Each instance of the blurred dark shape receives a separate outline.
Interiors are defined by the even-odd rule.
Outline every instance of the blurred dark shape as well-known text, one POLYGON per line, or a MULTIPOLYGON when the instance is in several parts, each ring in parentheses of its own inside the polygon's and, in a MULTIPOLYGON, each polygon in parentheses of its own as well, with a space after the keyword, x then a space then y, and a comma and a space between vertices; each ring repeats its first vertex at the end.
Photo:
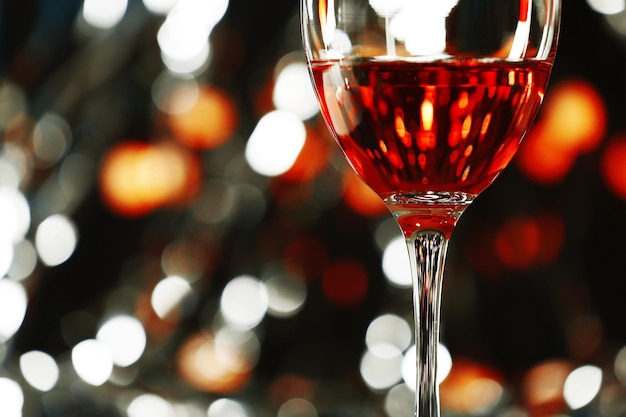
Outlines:
POLYGON ((30 36, 38 18, 39 6, 39 0, 23 0, 19 1, 11 0, 2 0, 0 3, 0 71, 4 72, 13 58, 23 45, 27 38, 30 36))

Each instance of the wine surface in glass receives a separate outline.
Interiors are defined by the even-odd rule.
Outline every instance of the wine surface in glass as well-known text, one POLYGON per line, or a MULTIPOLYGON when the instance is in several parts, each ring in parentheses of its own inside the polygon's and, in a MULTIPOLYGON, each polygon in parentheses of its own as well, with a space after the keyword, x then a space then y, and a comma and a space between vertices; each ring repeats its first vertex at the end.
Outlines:
POLYGON ((449 197, 469 203, 490 184, 512 159, 524 135, 531 125, 541 104, 552 64, 542 61, 472 60, 455 59, 426 62, 379 58, 335 61, 312 61, 311 68, 323 115, 348 161, 365 182, 384 199, 399 195, 411 195, 437 204, 439 197, 444 202, 449 197))

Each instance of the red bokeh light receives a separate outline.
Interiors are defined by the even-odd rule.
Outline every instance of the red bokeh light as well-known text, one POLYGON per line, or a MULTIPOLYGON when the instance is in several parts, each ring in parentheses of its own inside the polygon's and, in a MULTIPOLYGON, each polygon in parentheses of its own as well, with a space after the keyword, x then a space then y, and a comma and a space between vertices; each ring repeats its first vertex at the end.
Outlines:
POLYGON ((550 213, 532 217, 524 216, 517 216, 508 220, 499 228, 494 238, 494 244, 495 252, 500 263, 509 269, 516 270, 525 270, 552 262, 561 251, 564 241, 565 229, 561 217, 555 214, 550 213))
POLYGON ((622 199, 626 199, 626 134, 612 138, 608 143, 606 147, 603 151, 601 163, 601 174, 606 185, 615 195, 622 199))
POLYGON ((534 181, 542 184, 551 185, 558 183, 566 176, 579 154, 589 152, 597 148, 606 133, 607 123, 607 110, 603 99, 593 85, 585 81, 579 80, 570 80, 557 85, 548 96, 543 110, 542 117, 531 130, 522 144, 517 156, 517 162, 522 172, 534 181))
POLYGON ((355 260, 351 259, 342 259, 331 263, 324 272, 322 279, 322 283, 324 294, 331 302, 344 307, 352 307, 357 305, 362 302, 367 294, 368 286, 368 275, 366 270, 362 264, 355 260))

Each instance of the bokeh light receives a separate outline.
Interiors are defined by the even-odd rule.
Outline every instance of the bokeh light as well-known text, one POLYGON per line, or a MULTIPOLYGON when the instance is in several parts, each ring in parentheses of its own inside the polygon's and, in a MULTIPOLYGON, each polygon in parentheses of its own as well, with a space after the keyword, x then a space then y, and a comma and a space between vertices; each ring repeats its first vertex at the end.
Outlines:
POLYGON ((254 277, 246 275, 242 275, 234 278, 227 284, 222 293, 220 300, 220 308, 225 320, 230 324, 239 328, 252 328, 258 325, 263 319, 268 310, 269 304, 269 297, 266 285, 254 277))
POLYGON ((75 251, 78 241, 77 230, 73 222, 64 215, 56 214, 50 216, 42 221, 37 228, 35 239, 35 245, 40 258, 45 265, 49 266, 56 266, 61 264, 68 260, 75 251))
POLYGON ((235 132, 238 119, 238 109, 232 97, 226 92, 215 86, 207 85, 201 85, 197 92, 190 80, 179 84, 165 95, 165 101, 160 106, 166 106, 169 112, 168 123, 176 140, 193 149, 214 149, 227 142, 235 132))
POLYGON ((24 288, 21 284, 3 277, 0 281, 0 343, 9 339, 15 334, 22 325, 26 312, 28 304, 28 297, 24 288))
POLYGON ((152 307, 156 313, 161 319, 174 320, 180 316, 181 304, 193 294, 193 289, 188 281, 181 277, 177 276, 168 276, 158 282, 152 292, 151 299, 151 303, 152 307))
POLYGON ((59 378, 60 371, 57 363, 53 357, 46 353, 41 351, 30 351, 21 355, 19 361, 20 369, 24 378, 31 386, 40 391, 46 392, 51 390, 56 384, 59 378))
POLYGON ((229 394, 239 391, 250 381, 257 351, 253 349, 252 353, 246 349, 246 344, 225 343, 224 339, 219 343, 211 333, 199 333, 190 336, 186 339, 177 353, 176 358, 177 369, 182 379, 192 386, 202 391, 217 394, 229 394))
POLYGON ((541 117, 528 134, 521 146, 516 159, 522 172, 532 180, 542 184, 555 184, 563 180, 570 170, 579 154, 588 153, 597 148, 604 137, 607 129, 607 111, 604 99, 593 85, 583 80, 568 80, 560 83, 551 89, 543 108, 541 117))
POLYGON ((31 218, 29 205, 25 197, 20 191, 7 187, 0 186, 0 230, 4 231, 0 235, 0 240, 6 242, 10 243, 21 240, 24 238, 30 227, 31 218))
POLYGON ((277 274, 270 277, 264 281, 268 296, 268 314, 277 317, 290 317, 294 315, 304 307, 307 298, 308 290, 305 282, 301 279, 292 277, 285 274, 277 274))
POLYGON ((333 261, 324 272, 322 279, 322 285, 325 296, 332 302, 340 306, 347 307, 353 307, 362 303, 367 295, 369 287, 369 275, 362 263, 355 259, 348 258, 344 258, 333 261))
POLYGON ((298 398, 294 398, 289 400, 282 404, 278 411, 277 417, 318 417, 318 412, 314 404, 309 401, 305 399, 298 398))
POLYGON ((245 153, 246 160, 255 172, 270 177, 283 174, 293 166, 304 146, 306 138, 306 130, 302 121, 292 113, 287 111, 275 110, 265 115, 260 119, 248 140, 245 153))
POLYGON ((294 113, 303 120, 307 120, 320 112, 316 97, 309 78, 309 71, 306 63, 299 61, 288 63, 280 69, 275 81, 273 92, 273 102, 277 110, 288 111, 294 113))
POLYGON ((564 398, 569 407, 573 409, 579 409, 589 404, 598 394, 601 388, 603 376, 602 370, 596 366, 586 365, 573 370, 566 379, 564 385, 564 398))
POLYGON ((111 376, 113 369, 113 362, 110 351, 107 346, 103 343, 94 339, 88 339, 79 343, 72 348, 71 358, 74 369, 79 377, 88 384, 94 386, 99 386, 105 383, 111 376))
POLYGON ((237 401, 231 399, 227 399, 219 399, 213 402, 209 407, 207 411, 207 417, 252 417, 251 414, 245 406, 241 403, 237 401))
POLYGON ((85 0, 84 3, 82 16, 87 23, 97 28, 104 29, 110 28, 116 25, 123 17, 125 15, 128 4, 128 0, 85 0))
POLYGON ((128 316, 116 316, 107 320, 99 329, 97 333, 96 339, 108 347, 111 353, 113 363, 118 366, 125 367, 135 363, 142 355, 146 346, 146 334, 141 322, 134 317, 128 316))
POLYGON ((155 394, 141 394, 131 401, 127 409, 128 417, 142 417, 146 416, 159 417, 175 417, 175 412, 173 406, 161 397, 155 394))
POLYGON ((380 345, 393 345, 401 351, 406 350, 409 346, 411 341, 412 335, 411 327, 405 319, 393 314, 384 314, 374 319, 369 325, 367 329, 365 342, 368 349, 373 350, 380 345))
POLYGON ((124 216, 134 217, 144 215, 160 207, 182 205, 196 195, 199 185, 199 168, 197 157, 188 151, 172 144, 166 143, 152 144, 135 141, 122 142, 108 151, 102 164, 99 175, 101 193, 104 201, 112 211, 124 216))
POLYGON ((382 268, 386 278, 392 285, 401 288, 412 288, 412 281, 410 271, 410 259, 408 249, 404 237, 398 236, 394 238, 384 247, 382 259, 382 268))
POLYGON ((11 379, 4 377, 0 377, 0 415, 8 417, 22 417, 22 412, 24 404, 24 392, 17 382, 11 379))

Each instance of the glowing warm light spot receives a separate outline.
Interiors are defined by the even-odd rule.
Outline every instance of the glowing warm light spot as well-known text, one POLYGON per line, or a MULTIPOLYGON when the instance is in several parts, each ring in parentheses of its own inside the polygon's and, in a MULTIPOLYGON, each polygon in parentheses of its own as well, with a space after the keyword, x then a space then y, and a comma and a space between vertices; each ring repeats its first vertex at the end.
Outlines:
POLYGON ((175 138, 185 145, 193 149, 213 149, 219 147, 230 139, 236 130, 238 121, 238 109, 232 98, 224 91, 214 86, 205 85, 200 87, 196 102, 188 111, 169 115, 168 121, 175 138))
POLYGON ((4 342, 12 337, 22 325, 26 312, 28 301, 27 294, 23 286, 19 283, 4 278, 0 280, 0 343, 4 342))
POLYGON ((626 163, 623 162, 626 161, 626 135, 620 135, 610 140, 607 145, 602 154, 601 165, 601 173, 605 184, 615 195, 622 199, 626 199, 626 163))
POLYGON ((340 259, 330 264, 324 273, 322 279, 322 286, 325 296, 332 302, 345 307, 353 307, 363 302, 367 294, 369 284, 367 271, 362 264, 355 260, 351 259, 340 259))
POLYGON ((89 339, 81 342, 72 348, 71 358, 74 369, 80 378, 87 383, 94 386, 99 386, 105 383, 111 376, 113 369, 113 363, 109 349, 103 343, 93 339, 89 339))
POLYGON ((23 413, 24 399, 24 392, 18 383, 11 379, 4 377, 0 377, 0 415, 8 417, 22 417, 23 413))
POLYGON ((370 217, 377 217, 382 215, 388 213, 387 209, 381 198, 358 177, 353 170, 349 169, 345 171, 343 181, 343 197, 346 204, 351 210, 363 216, 370 217))
POLYGON ((425 98, 421 106, 421 122, 423 130, 428 131, 432 130, 433 125, 434 107, 432 98, 425 98))
POLYGON ((110 209, 121 215, 128 216, 139 216, 144 215, 160 207, 184 204, 192 200, 198 190, 200 178, 200 168, 197 156, 183 148, 166 143, 152 144, 133 141, 128 141, 120 144, 109 150, 104 160, 99 173, 100 189, 103 199, 110 209))
POLYGON ((500 261, 506 266, 512 269, 528 269, 534 262, 539 253, 541 234, 537 224, 530 219, 517 217, 509 221, 500 229, 495 238, 495 251, 500 261))
POLYGON ((565 405, 563 395, 564 386, 567 378, 572 370, 572 366, 569 362, 562 360, 549 360, 535 366, 526 373, 523 378, 521 392, 524 404, 533 415, 536 410, 543 415, 557 415, 562 411, 565 405))
POLYGON ((271 177, 280 175, 288 171, 295 163, 305 144, 307 134, 303 121, 292 113, 286 111, 276 110, 265 115, 260 119, 248 140, 245 151, 246 160, 253 170, 262 175, 271 177))
POLYGON ((128 366, 136 362, 142 355, 146 346, 146 335, 143 327, 139 320, 131 316, 115 316, 106 321, 100 328, 97 333, 96 339, 105 344, 111 352, 113 361, 116 365, 124 367, 128 366))
POLYGON ((305 182, 315 179, 327 166, 329 161, 329 157, 331 153, 327 142, 311 129, 307 129, 305 142, 301 150, 291 168, 290 168, 279 177, 282 179, 298 182, 305 182))
POLYGON ((246 329, 253 328, 259 324, 263 319, 269 308, 269 296, 265 284, 252 276, 243 275, 234 278, 226 284, 220 299, 220 308, 225 320, 231 325, 240 328, 246 329))
POLYGON ((489 414, 498 404, 502 398, 504 393, 501 378, 494 370, 483 365, 466 361, 456 360, 453 364, 448 377, 440 384, 441 405, 447 409, 463 415, 480 415, 489 414))
POLYGON ((546 185, 553 185, 558 183, 564 179, 575 162, 576 154, 568 149, 561 149, 549 140, 550 134, 545 127, 545 124, 540 121, 530 131, 523 142, 517 154, 516 161, 521 171, 529 178, 538 183, 546 185))
POLYGON ((573 80, 558 84, 551 91, 545 104, 542 120, 546 123, 546 136, 544 140, 549 141, 556 147, 565 151, 582 152, 588 152, 596 148, 606 133, 607 123, 607 110, 604 100, 595 87, 586 81, 578 80, 573 80))
POLYGON ((195 334, 187 339, 177 353, 176 358, 177 369, 182 379, 194 387, 203 391, 218 394, 226 394, 236 392, 246 385, 252 375, 252 367, 249 357, 240 348, 234 347, 220 350, 212 334, 195 334))
POLYGON ((40 391, 45 392, 50 391, 56 384, 59 378, 59 368, 55 360, 47 353, 40 351, 30 351, 21 355, 19 361, 20 369, 25 380, 34 388, 40 391))
POLYGON ((83 7, 82 16, 87 23, 97 28, 107 29, 116 25, 123 17, 126 12, 128 4, 128 0, 85 0, 83 7))
POLYGON ((484 137, 488 131, 491 120, 492 114, 492 113, 490 112, 486 114, 481 125, 481 131, 480 129, 481 137, 484 137))
POLYGON ((395 114, 395 127, 396 133, 399 138, 404 138, 407 132, 406 129, 404 121, 404 115, 402 109, 396 109, 395 114))
POLYGON ((558 256, 561 251, 565 237, 563 221, 560 215, 549 213, 542 213, 534 217, 519 216, 509 219, 496 233, 494 240, 495 252, 500 263, 510 269, 523 270, 550 263, 558 256))
POLYGON ((461 132, 461 137, 466 140, 471 130, 472 124, 472 120, 471 115, 468 115, 464 120, 462 125, 461 132))

